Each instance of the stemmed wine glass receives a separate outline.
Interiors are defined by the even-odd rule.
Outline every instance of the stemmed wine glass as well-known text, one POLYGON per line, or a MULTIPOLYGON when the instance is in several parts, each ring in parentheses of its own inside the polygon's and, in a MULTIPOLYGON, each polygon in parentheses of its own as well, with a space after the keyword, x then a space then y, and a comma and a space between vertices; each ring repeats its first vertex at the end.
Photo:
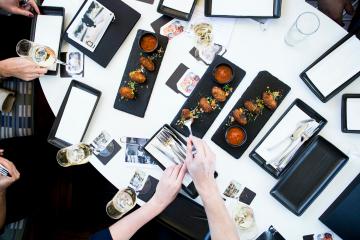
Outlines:
POLYGON ((21 57, 27 57, 37 64, 42 67, 48 68, 54 65, 55 64, 68 65, 70 65, 66 63, 57 59, 57 56, 54 50, 47 46, 35 43, 31 41, 25 39, 21 40, 17 43, 16 50, 17 54, 21 57))

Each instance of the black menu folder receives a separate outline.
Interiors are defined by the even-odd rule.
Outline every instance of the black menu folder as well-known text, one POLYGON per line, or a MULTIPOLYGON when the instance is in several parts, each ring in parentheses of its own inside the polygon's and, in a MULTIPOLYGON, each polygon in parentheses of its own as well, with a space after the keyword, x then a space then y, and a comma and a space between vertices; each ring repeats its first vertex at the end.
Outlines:
MULTIPOLYGON (((61 48, 61 35, 63 30, 64 24, 65 13, 65 9, 61 7, 44 6, 40 6, 39 8, 42 15, 60 16, 62 19, 62 21, 60 35, 54 37, 58 37, 59 43, 58 49, 57 56, 60 56, 61 48)), ((35 40, 35 36, 37 28, 36 29, 37 25, 38 16, 36 14, 32 21, 30 37, 30 40, 33 41, 35 40)), ((54 70, 50 70, 45 74, 48 75, 57 75, 59 67, 59 64, 56 64, 56 69, 54 70)), ((45 34, 52 34, 52 29, 49 29, 47 33, 45 34)), ((43 37, 47 37, 49 36, 45 36, 43 37)), ((57 29, 54 30, 57 31, 57 29)), ((41 44, 40 41, 39 44, 41 44)))
POLYGON ((360 230, 359 226, 360 222, 360 173, 346 188, 323 214, 319 218, 321 222, 322 222, 332 230, 343 239, 360 239, 360 230))
MULTIPOLYGON (((272 0, 273 2, 272 7, 272 14, 259 14, 261 15, 250 13, 246 13, 246 10, 241 11, 241 13, 237 11, 238 7, 239 6, 230 6, 235 10, 231 13, 227 12, 229 11, 225 11, 219 10, 215 11, 213 4, 214 1, 218 1, 221 2, 221 5, 226 4, 226 1, 222 0, 205 0, 205 16, 214 17, 219 17, 240 18, 280 18, 281 14, 281 10, 282 0, 272 0)), ((250 1, 254 1, 252 0, 247 0, 250 1)))
MULTIPOLYGON (((321 101, 325 103, 336 95, 355 80, 360 77, 360 69, 353 75, 348 79, 344 79, 338 87, 329 93, 322 91, 316 85, 313 81, 309 76, 308 71, 317 66, 320 62, 328 57, 343 45, 347 43, 357 37, 353 33, 349 33, 329 49, 316 60, 300 74, 300 77, 310 89, 321 101)), ((330 69, 329 67, 329 71, 336 73, 337 69, 330 69)), ((346 65, 347 64, 352 64, 345 60, 342 64, 346 65)), ((324 77, 323 81, 327 81, 326 77, 324 77)), ((354 49, 354 51, 358 51, 360 49, 354 49)))
POLYGON ((190 12, 184 12, 174 9, 171 8, 164 5, 163 4, 164 0, 160 0, 158 6, 157 11, 162 14, 170 17, 177 18, 182 20, 186 20, 186 21, 190 20, 192 15, 194 11, 197 0, 193 0, 193 4, 191 8, 190 12))
POLYGON ((283 205, 299 217, 325 188, 340 170, 348 160, 348 156, 347 156, 332 144, 320 136, 316 136, 311 142, 306 149, 303 150, 294 164, 285 174, 273 188, 269 193, 274 197, 283 205))
MULTIPOLYGON (((139 13, 121 1, 119 0, 114 1, 112 0, 97 0, 107 8, 114 13, 115 17, 115 21, 111 22, 102 38, 93 52, 87 49, 80 45, 76 42, 69 38, 68 34, 66 33, 67 28, 62 38, 74 46, 103 67, 105 68, 109 63, 117 51, 141 16, 139 13)), ((88 0, 83 3, 75 16, 69 25, 70 26, 73 22, 76 17, 84 6, 88 0)))

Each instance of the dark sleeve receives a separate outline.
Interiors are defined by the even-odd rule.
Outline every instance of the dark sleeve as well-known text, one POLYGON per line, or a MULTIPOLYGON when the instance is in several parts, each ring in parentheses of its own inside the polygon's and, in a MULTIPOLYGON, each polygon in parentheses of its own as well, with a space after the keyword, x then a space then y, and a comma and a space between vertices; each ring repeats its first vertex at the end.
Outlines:
POLYGON ((112 240, 112 237, 110 233, 109 228, 105 228, 107 229, 104 229, 98 232, 91 236, 90 236, 89 240, 112 240))

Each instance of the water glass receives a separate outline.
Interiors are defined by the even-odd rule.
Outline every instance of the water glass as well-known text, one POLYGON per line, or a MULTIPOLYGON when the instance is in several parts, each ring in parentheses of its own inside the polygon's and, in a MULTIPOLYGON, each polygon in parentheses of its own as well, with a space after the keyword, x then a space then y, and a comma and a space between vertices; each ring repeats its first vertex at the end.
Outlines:
POLYGON ((285 43, 289 45, 290 46, 294 46, 299 43, 306 39, 308 37, 316 33, 320 26, 320 21, 318 17, 315 13, 309 12, 304 12, 298 16, 295 22, 288 31, 284 39, 285 43))
POLYGON ((108 202, 106 206, 106 211, 108 216, 113 219, 119 219, 130 210, 134 207, 136 203, 136 199, 137 199, 135 190, 129 187, 127 187, 127 188, 118 192, 111 201, 108 202))

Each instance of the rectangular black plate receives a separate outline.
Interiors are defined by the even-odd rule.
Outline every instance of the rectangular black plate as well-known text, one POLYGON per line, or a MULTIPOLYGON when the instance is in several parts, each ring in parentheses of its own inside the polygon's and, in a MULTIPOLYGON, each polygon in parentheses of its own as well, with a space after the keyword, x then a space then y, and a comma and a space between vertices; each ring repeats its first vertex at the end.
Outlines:
MULTIPOLYGON (((115 1, 111 0, 97 0, 107 8, 114 13, 115 17, 115 21, 111 22, 102 38, 93 52, 83 47, 76 42, 69 38, 67 32, 66 34, 67 28, 63 35, 63 39, 81 51, 90 58, 96 62, 100 65, 105 68, 109 63, 115 54, 127 37, 139 19, 141 15, 136 11, 123 2, 119 0, 115 1)), ((87 1, 84 1, 83 5, 79 9, 75 16, 72 20, 68 26, 70 26, 83 7, 87 1)))
POLYGON ((309 70, 326 57, 338 47, 351 38, 354 34, 349 33, 344 37, 340 40, 333 46, 329 49, 316 60, 300 74, 300 77, 310 89, 321 101, 325 103, 326 102, 336 95, 341 91, 347 86, 360 76, 360 71, 349 79, 344 82, 343 84, 326 96, 324 96, 318 88, 312 83, 311 79, 307 76, 306 72, 309 70))
POLYGON ((249 155, 251 159, 261 166, 264 170, 271 174, 273 177, 278 178, 291 166, 296 159, 296 153, 293 158, 286 166, 281 172, 275 169, 270 165, 266 164, 266 160, 261 157, 256 151, 258 148, 264 141, 268 136, 276 127, 279 123, 295 105, 308 115, 319 123, 319 127, 316 132, 314 132, 313 136, 301 146, 298 152, 302 152, 302 149, 306 148, 311 139, 315 137, 322 129, 328 121, 324 118, 313 109, 305 103, 299 99, 296 99, 289 107, 273 126, 266 134, 263 138, 252 151, 249 155))
MULTIPOLYGON (((62 34, 64 26, 65 10, 63 7, 42 6, 41 6, 39 7, 41 14, 46 15, 62 16, 63 20, 62 22, 61 33, 62 34)), ((37 18, 37 17, 36 14, 32 21, 31 31, 30 40, 33 41, 35 37, 36 26, 37 18)), ((56 69, 55 71, 50 71, 50 70, 45 74, 48 75, 57 75, 59 67, 59 64, 57 64, 56 69)), ((59 39, 60 37, 58 52, 57 53, 58 59, 60 56, 62 39, 61 38, 62 37, 60 34, 59 39)))
POLYGON ((344 165, 348 161, 348 157, 336 147, 322 137, 317 135, 304 151, 299 155, 297 160, 294 164, 271 190, 270 194, 275 198, 283 205, 299 217, 330 182, 337 173, 344 165))
POLYGON ((348 98, 360 98, 360 94, 345 94, 342 96, 341 119, 341 128, 342 132, 347 133, 360 133, 360 129, 358 130, 348 130, 347 127, 347 105, 346 103, 348 98))
POLYGON ((170 125, 184 136, 189 136, 189 130, 184 126, 180 126, 176 124, 181 117, 182 109, 187 108, 192 109, 196 107, 201 97, 208 97, 212 95, 211 93, 212 87, 217 86, 221 88, 223 87, 223 85, 216 83, 213 76, 213 70, 218 64, 225 63, 229 65, 233 68, 234 72, 234 78, 228 85, 233 88, 232 92, 228 97, 226 101, 222 103, 218 103, 221 109, 217 109, 210 113, 206 113, 202 114, 200 118, 195 120, 192 125, 192 132, 194 136, 201 138, 204 136, 218 115, 240 83, 246 74, 245 71, 240 68, 228 60, 220 56, 216 56, 215 58, 202 77, 191 94, 181 108, 170 125))
MULTIPOLYGON (((155 66, 155 71, 151 72, 146 71, 145 75, 147 79, 145 83, 141 84, 138 84, 136 98, 131 100, 122 99, 118 91, 114 104, 114 108, 128 113, 140 117, 144 117, 153 88, 164 56, 168 42, 168 38, 156 33, 153 33, 158 37, 159 45, 164 51, 161 58, 154 60, 155 66)), ((132 47, 128 61, 119 88, 127 84, 128 81, 130 81, 129 74, 130 72, 140 68, 139 58, 141 53, 144 56, 151 56, 151 54, 142 53, 138 44, 140 37, 145 33, 149 32, 141 29, 138 31, 132 47)))
POLYGON ((258 116, 256 120, 248 123, 244 128, 247 134, 247 139, 245 143, 239 147, 233 147, 229 145, 226 141, 225 136, 226 131, 229 126, 229 117, 236 108, 243 106, 244 101, 251 99, 255 99, 257 97, 261 97, 262 94, 268 87, 272 90, 278 90, 282 92, 282 97, 277 101, 279 106, 283 100, 287 95, 291 89, 290 87, 266 71, 260 71, 253 81, 250 86, 246 89, 244 93, 224 120, 211 139, 219 146, 227 152, 234 157, 238 159, 243 154, 272 115, 274 111, 269 110, 266 108, 264 108, 262 115, 258 116))
POLYGON ((331 205, 318 219, 327 226, 343 239, 358 239, 360 235, 360 229, 358 226, 360 222, 360 204, 360 173, 346 188, 337 198, 331 205))
POLYGON ((193 0, 193 4, 191 9, 189 13, 182 12, 165 6, 164 7, 163 2, 165 0, 160 0, 157 9, 157 11, 162 14, 171 17, 176 18, 187 21, 191 19, 193 13, 197 2, 197 0, 193 0))
POLYGON ((281 10, 282 0, 274 0, 274 3, 273 16, 243 16, 225 15, 213 15, 212 12, 212 0, 205 0, 205 16, 214 17, 227 17, 232 18, 236 17, 237 18, 280 18, 281 14, 281 10))
POLYGON ((57 147, 61 148, 66 147, 71 145, 71 144, 61 139, 55 137, 57 130, 57 129, 59 125, 69 97, 72 87, 76 87, 96 96, 97 98, 90 116, 83 134, 80 140, 81 141, 82 141, 92 117, 94 113, 100 97, 101 96, 101 92, 100 91, 89 86, 85 84, 75 80, 72 80, 71 84, 70 84, 63 101, 61 105, 57 115, 50 132, 47 141, 51 144, 57 147))

